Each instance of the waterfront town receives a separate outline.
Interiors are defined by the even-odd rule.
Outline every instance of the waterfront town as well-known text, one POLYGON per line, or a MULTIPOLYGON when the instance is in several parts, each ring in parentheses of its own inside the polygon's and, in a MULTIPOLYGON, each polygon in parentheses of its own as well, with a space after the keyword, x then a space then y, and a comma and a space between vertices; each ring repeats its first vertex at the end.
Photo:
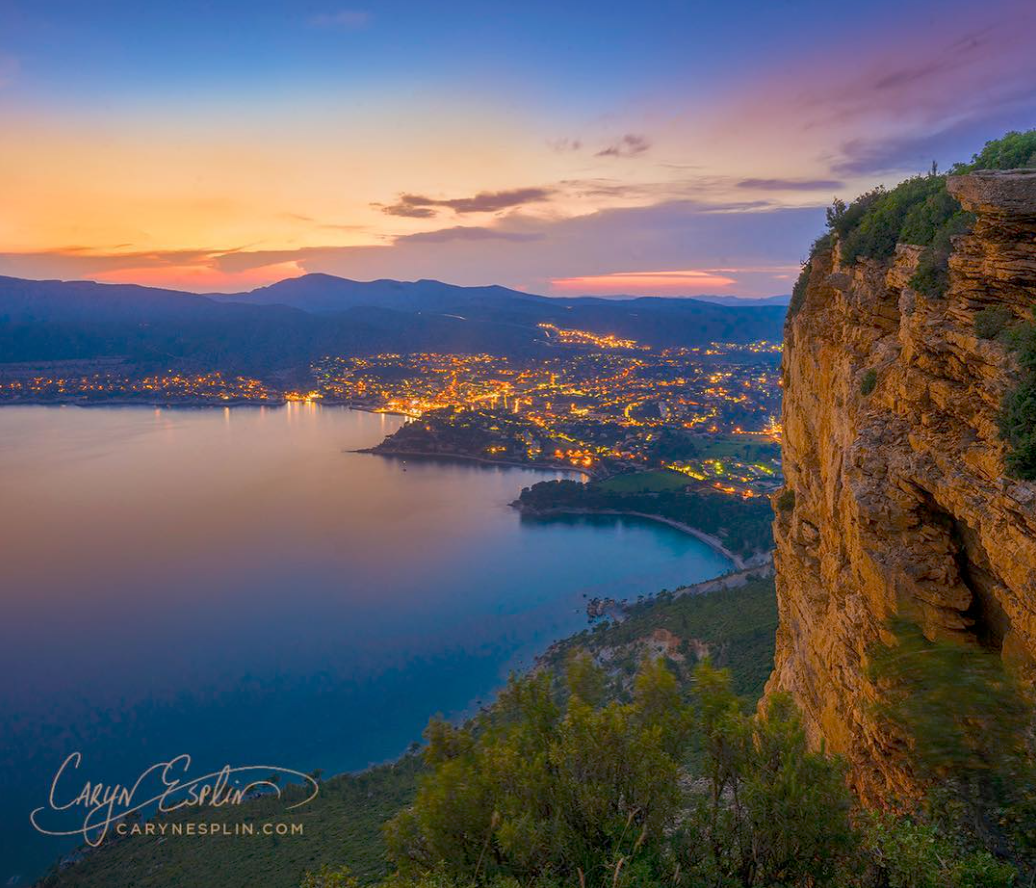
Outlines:
POLYGON ((29 366, 9 365, 0 373, 0 403, 145 404, 160 406, 251 405, 272 406, 298 401, 342 405, 405 416, 412 421, 374 450, 385 454, 455 456, 501 462, 573 468, 598 479, 639 470, 668 471, 671 483, 705 487, 746 498, 769 493, 779 488, 780 344, 764 341, 743 344, 713 343, 701 348, 652 349, 628 339, 552 327, 544 332, 557 346, 548 358, 519 358, 488 355, 425 353, 325 357, 311 365, 304 387, 279 386, 272 381, 211 371, 198 374, 172 370, 135 373, 115 360, 29 366))

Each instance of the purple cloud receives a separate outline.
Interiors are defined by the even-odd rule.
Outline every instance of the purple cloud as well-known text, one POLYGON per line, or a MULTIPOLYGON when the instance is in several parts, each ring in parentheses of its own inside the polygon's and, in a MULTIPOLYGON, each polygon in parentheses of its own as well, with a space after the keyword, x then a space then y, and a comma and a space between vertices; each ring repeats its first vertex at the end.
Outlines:
POLYGON ((394 243, 398 244, 403 242, 418 243, 442 243, 450 241, 465 241, 506 240, 516 242, 530 241, 539 239, 540 235, 533 232, 525 232, 509 231, 499 228, 479 226, 456 226, 427 232, 421 232, 403 236, 395 239, 394 243))
POLYGON ((471 197, 451 199, 438 199, 416 194, 402 194, 396 204, 383 207, 382 212, 391 215, 421 218, 434 217, 437 208, 450 209, 457 213, 475 213, 492 212, 549 200, 555 193, 553 189, 532 187, 498 191, 482 191, 471 197))
POLYGON ((597 152, 595 156, 602 157, 633 158, 646 153, 652 145, 645 136, 632 133, 627 133, 607 147, 597 152))
POLYGON ((840 180, 826 179, 817 179, 747 178, 736 182, 738 188, 767 191, 783 191, 806 190, 832 191, 844 187, 844 183, 840 180))

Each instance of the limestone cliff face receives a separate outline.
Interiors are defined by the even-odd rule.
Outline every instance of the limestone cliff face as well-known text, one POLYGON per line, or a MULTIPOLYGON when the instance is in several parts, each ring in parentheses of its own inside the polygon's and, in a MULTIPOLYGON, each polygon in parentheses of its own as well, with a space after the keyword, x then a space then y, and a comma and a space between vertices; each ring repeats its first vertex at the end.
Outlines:
POLYGON ((835 249, 815 258, 804 305, 787 323, 784 362, 784 466, 795 506, 775 511, 777 585, 780 611, 776 667, 767 689, 790 691, 802 709, 811 738, 848 758, 853 782, 866 800, 879 804, 892 792, 912 792, 911 778, 903 766, 899 739, 886 733, 870 712, 877 689, 866 678, 866 648, 883 635, 883 621, 893 613, 909 613, 922 622, 928 634, 957 633, 1001 650, 1014 667, 1031 676, 1036 665, 1036 485, 1007 480, 995 415, 1017 368, 1004 345, 974 335, 975 313, 994 304, 1008 306, 1017 318, 1031 319, 1036 301, 1036 171, 975 174, 950 180, 950 191, 979 217, 972 234, 957 238, 951 260, 951 285, 947 298, 927 298, 908 287, 921 248, 900 245, 892 263, 865 262, 842 268, 835 249), (873 369, 877 383, 869 395, 860 383, 873 369))

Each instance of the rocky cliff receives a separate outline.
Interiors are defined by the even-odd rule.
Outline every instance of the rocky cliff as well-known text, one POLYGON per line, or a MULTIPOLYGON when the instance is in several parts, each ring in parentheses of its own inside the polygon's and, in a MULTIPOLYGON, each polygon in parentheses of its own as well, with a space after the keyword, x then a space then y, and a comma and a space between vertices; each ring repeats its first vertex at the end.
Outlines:
POLYGON ((784 461, 789 494, 777 500, 775 527, 777 582, 780 616, 775 669, 767 689, 789 691, 801 707, 811 739, 848 758, 852 781, 865 799, 875 803, 914 788, 899 751, 903 740, 889 734, 871 713, 876 690, 866 675, 867 647, 883 636, 885 619, 902 612, 921 622, 929 636, 952 634, 1000 651, 1012 667, 1030 676, 1036 671, 1036 485, 1007 479, 996 416, 1017 371, 1011 352, 1000 342, 976 336, 975 315, 991 306, 1006 306, 1015 320, 1031 319, 1036 301, 1036 172, 976 173, 948 180, 949 191, 978 217, 972 233, 956 238, 950 260, 950 288, 945 298, 928 298, 910 289, 921 248, 901 245, 890 263, 867 260, 843 268, 836 247, 815 255, 803 304, 787 323, 784 362, 784 461))

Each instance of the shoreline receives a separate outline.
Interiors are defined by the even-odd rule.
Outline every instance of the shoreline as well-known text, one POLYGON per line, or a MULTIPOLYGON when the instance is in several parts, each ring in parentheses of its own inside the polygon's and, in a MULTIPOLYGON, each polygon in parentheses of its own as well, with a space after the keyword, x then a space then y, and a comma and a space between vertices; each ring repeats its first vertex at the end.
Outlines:
POLYGON ((707 544, 711 548, 731 561, 738 571, 749 569, 752 556, 746 559, 725 547, 719 538, 684 523, 659 515, 631 510, 609 509, 598 509, 554 507, 547 509, 536 509, 523 505, 517 500, 510 505, 523 514, 535 517, 549 517, 553 515, 604 515, 636 517, 665 524, 692 536, 707 544))
POLYGON ((357 449, 344 452, 374 455, 398 459, 435 460, 482 463, 480 464, 522 468, 539 471, 555 471, 577 473, 589 478, 595 477, 590 471, 578 467, 544 463, 533 463, 495 459, 463 454, 447 454, 431 452, 409 451, 383 451, 378 449, 379 444, 374 447, 357 449))
POLYGON ((232 400, 215 402, 210 400, 188 400, 172 402, 168 401, 128 399, 112 399, 100 401, 25 399, 17 400, 0 400, 0 408, 21 406, 44 407, 74 407, 89 408, 122 407, 167 408, 189 408, 193 409, 204 408, 253 407, 284 407, 288 402, 284 400, 278 401, 232 400))
POLYGON ((69 406, 86 408, 119 407, 140 407, 166 409, 176 409, 180 408, 197 409, 205 408, 222 409, 230 407, 275 408, 284 407, 292 403, 309 403, 332 407, 339 407, 367 413, 404 417, 410 417, 410 414, 341 401, 318 399, 308 402, 284 399, 263 401, 240 399, 224 401, 216 401, 209 399, 167 401, 124 398, 114 398, 105 400, 89 401, 74 399, 34 399, 0 400, 0 408, 22 406, 45 407, 65 407, 69 406))

